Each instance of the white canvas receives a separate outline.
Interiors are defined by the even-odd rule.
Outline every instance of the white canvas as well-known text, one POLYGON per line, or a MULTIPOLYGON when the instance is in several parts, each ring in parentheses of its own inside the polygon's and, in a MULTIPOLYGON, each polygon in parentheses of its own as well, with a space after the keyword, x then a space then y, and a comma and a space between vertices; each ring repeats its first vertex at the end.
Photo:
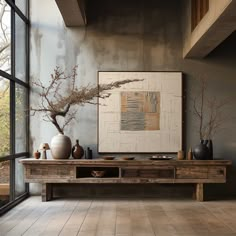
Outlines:
MULTIPOLYGON (((159 153, 176 152, 182 149, 182 72, 98 72, 98 78, 99 84, 105 84, 126 79, 139 79, 143 81, 128 83, 119 88, 109 91, 112 95, 106 99, 99 99, 99 104, 98 115, 99 120, 98 129, 98 151, 101 153, 159 153), (153 130, 121 130, 121 92, 126 92, 131 95, 135 92, 142 94, 140 95, 153 94, 160 94, 160 99, 159 124, 160 125, 159 129, 153 130)), ((147 111, 144 115, 147 115, 149 111, 147 111)))

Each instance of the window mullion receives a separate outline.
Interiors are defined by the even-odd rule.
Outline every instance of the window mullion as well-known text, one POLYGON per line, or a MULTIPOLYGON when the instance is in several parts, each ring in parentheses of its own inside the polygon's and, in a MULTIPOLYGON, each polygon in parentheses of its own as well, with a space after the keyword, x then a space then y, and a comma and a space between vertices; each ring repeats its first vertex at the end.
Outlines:
MULTIPOLYGON (((15 83, 12 79, 10 82, 10 155, 15 154, 15 106, 16 108, 15 99, 15 83)), ((11 74, 12 78, 15 78, 15 14, 13 9, 11 9, 11 74)), ((14 159, 10 161, 10 200, 14 200, 15 198, 15 161, 14 159)))

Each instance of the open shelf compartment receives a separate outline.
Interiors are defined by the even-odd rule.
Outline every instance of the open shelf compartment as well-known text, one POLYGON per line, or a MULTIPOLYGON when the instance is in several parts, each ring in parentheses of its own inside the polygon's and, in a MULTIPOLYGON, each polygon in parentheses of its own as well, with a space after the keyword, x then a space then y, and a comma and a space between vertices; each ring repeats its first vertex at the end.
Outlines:
POLYGON ((89 178, 93 177, 92 172, 93 171, 102 171, 106 172, 103 174, 105 175, 100 178, 118 178, 119 176, 119 167, 76 167, 76 178, 89 178))

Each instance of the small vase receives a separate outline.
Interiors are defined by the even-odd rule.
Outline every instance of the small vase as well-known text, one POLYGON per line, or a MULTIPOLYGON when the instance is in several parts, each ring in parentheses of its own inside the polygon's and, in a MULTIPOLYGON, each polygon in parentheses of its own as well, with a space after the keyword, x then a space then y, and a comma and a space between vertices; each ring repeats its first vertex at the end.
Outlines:
POLYGON ((192 160, 193 159, 193 155, 192 148, 190 148, 188 152, 187 157, 188 160, 192 160))
POLYGON ((92 159, 93 157, 92 151, 89 146, 87 149, 87 159, 92 159))
POLYGON ((193 155, 196 160, 209 160, 210 156, 210 151, 208 147, 207 146, 208 140, 201 140, 199 145, 196 146, 193 151, 193 155))
POLYGON ((210 153, 209 156, 209 160, 213 160, 213 144, 211 138, 208 143, 208 148, 210 153))
POLYGON ((38 151, 34 152, 34 155, 35 159, 39 159, 41 155, 41 153, 37 150, 38 151))
POLYGON ((65 135, 61 134, 57 134, 59 135, 54 136, 51 141, 51 149, 52 157, 55 159, 68 159, 70 157, 71 151, 71 141, 69 137, 65 135))
POLYGON ((84 154, 84 150, 82 146, 79 145, 79 140, 76 140, 76 144, 72 147, 72 157, 75 159, 80 159, 82 158, 84 154))

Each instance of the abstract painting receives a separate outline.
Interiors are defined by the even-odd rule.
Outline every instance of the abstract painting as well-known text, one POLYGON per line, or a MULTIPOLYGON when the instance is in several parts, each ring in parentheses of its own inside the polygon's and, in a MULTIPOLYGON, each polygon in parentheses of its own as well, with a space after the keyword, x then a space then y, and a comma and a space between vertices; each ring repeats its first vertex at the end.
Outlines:
POLYGON ((160 92, 143 92, 137 91, 135 92, 121 92, 121 125, 120 130, 128 130, 132 131, 145 130, 160 130, 160 92))
POLYGON ((140 81, 126 84, 119 88, 114 89, 108 92, 112 95, 106 99, 99 99, 98 114, 98 153, 169 153, 176 152, 182 149, 182 72, 98 72, 98 84, 105 84, 121 80, 130 79, 140 79, 140 81))

